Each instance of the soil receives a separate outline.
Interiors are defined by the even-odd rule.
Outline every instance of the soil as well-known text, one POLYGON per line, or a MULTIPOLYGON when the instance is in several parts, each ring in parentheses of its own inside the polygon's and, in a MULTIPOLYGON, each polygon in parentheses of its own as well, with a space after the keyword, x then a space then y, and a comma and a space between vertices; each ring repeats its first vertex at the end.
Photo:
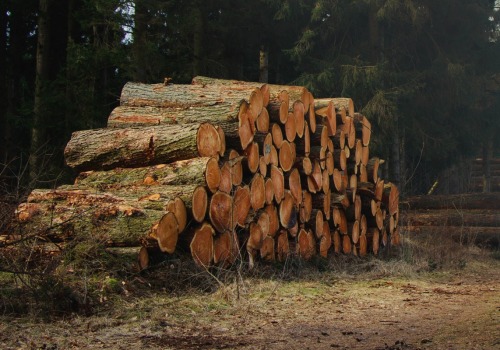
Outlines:
POLYGON ((427 272, 404 277, 388 273, 348 275, 340 273, 317 273, 302 279, 289 281, 249 278, 238 284, 224 284, 214 293, 188 293, 182 296, 157 291, 146 296, 134 296, 132 291, 113 302, 114 310, 87 317, 75 316, 47 323, 37 322, 24 318, 0 318, 0 349, 237 349, 474 349, 500 349, 500 260, 493 260, 486 262, 469 262, 465 268, 448 271, 427 272))

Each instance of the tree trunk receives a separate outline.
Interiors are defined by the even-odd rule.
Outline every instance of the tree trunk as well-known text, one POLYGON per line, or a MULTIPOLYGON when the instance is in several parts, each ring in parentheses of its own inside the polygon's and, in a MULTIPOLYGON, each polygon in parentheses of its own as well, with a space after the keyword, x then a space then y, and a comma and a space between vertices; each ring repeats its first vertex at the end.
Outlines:
POLYGON ((51 0, 40 0, 39 5, 38 32, 36 60, 36 71, 35 90, 32 127, 31 132, 30 158, 29 163, 30 169, 29 173, 31 182, 36 180, 39 176, 42 154, 42 147, 44 143, 44 126, 43 128, 44 119, 43 114, 45 110, 44 103, 44 90, 50 75, 50 22, 49 24, 50 14, 49 12, 51 0))
POLYGON ((193 32, 193 77, 204 73, 203 65, 204 57, 204 49, 203 45, 204 31, 204 24, 203 15, 202 11, 200 7, 200 2, 197 1, 194 5, 192 10, 193 32))
POLYGON ((0 4, 0 80, 0 145, 0 162, 7 163, 8 154, 7 147, 7 108, 8 104, 7 87, 6 65, 7 63, 6 59, 7 47, 7 2, 3 0, 0 4))
POLYGON ((268 73, 269 69, 268 64, 268 58, 269 52, 265 45, 262 45, 260 49, 259 66, 259 82, 266 83, 268 83, 268 73))
POLYGON ((399 117, 395 116, 394 126, 392 132, 391 157, 389 165, 390 167, 390 178, 393 183, 399 187, 401 180, 401 171, 400 144, 399 125, 398 121, 399 117))
POLYGON ((135 0, 134 25, 132 51, 132 59, 134 63, 134 70, 133 77, 134 81, 146 83, 148 80, 147 67, 148 69, 147 49, 148 13, 147 5, 145 0, 135 0))
POLYGON ((483 157, 482 161, 483 173, 483 193, 487 193, 491 192, 491 160, 493 157, 493 138, 488 138, 483 145, 483 157))

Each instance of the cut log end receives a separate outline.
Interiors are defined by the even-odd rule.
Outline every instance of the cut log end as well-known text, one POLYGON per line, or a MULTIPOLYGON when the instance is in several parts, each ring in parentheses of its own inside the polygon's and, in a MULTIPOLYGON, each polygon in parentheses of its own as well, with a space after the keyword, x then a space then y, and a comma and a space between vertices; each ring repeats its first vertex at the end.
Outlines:
POLYGON ((217 159, 213 157, 211 157, 207 163, 206 165, 205 172, 205 179, 207 186, 212 193, 215 193, 219 187, 221 176, 221 174, 217 159))
POLYGON ((250 190, 248 186, 239 187, 235 190, 233 202, 234 202, 233 215, 233 219, 236 224, 241 227, 245 227, 246 220, 248 216, 251 207, 250 194, 250 190))
POLYGON ((250 185, 250 200, 252 208, 256 211, 264 207, 266 201, 265 182, 264 177, 259 173, 254 175, 250 185))
POLYGON ((204 157, 218 157, 221 150, 222 146, 219 133, 213 125, 209 123, 202 123, 198 129, 196 137, 196 142, 199 156, 204 157))
POLYGON ((233 211, 233 197, 226 193, 219 191, 212 196, 210 203, 209 216, 214 229, 218 232, 222 233, 226 231, 231 231, 233 227, 233 211))
POLYGON ((249 104, 246 101, 242 101, 239 109, 238 118, 238 133, 242 149, 246 149, 250 144, 253 140, 255 132, 252 120, 251 111, 249 104))
POLYGON ((193 192, 192 199, 192 212, 194 220, 200 223, 204 221, 208 206, 208 197, 207 192, 204 186, 197 186, 193 192))
POLYGON ((190 248, 191 254, 194 260, 197 265, 204 268, 208 268, 211 264, 213 260, 214 254, 214 241, 213 237, 215 234, 214 228, 210 224, 205 222, 200 227, 196 229, 192 240, 190 244, 190 248))
POLYGON ((285 262, 287 259, 290 253, 290 249, 289 244, 287 231, 285 230, 281 230, 278 235, 277 237, 276 248, 276 252, 277 260, 280 262, 285 262))
POLYGON ((291 193, 287 190, 281 203, 279 209, 279 216, 281 225, 285 228, 289 229, 293 227, 297 224, 297 218, 296 205, 295 200, 291 193))
POLYGON ((279 163, 281 167, 285 172, 290 170, 292 167, 294 163, 294 153, 292 149, 292 147, 290 143, 286 141, 284 141, 280 149, 279 150, 279 163))
POLYGON ((167 212, 160 220, 158 226, 156 230, 156 236, 160 250, 167 253, 172 254, 175 250, 177 244, 179 233, 179 225, 174 213, 172 212, 167 212))
POLYGON ((188 219, 188 216, 187 209, 184 202, 180 197, 176 197, 176 198, 168 202, 166 206, 166 210, 174 213, 175 216, 178 222, 178 229, 179 233, 183 232, 186 227, 188 219))

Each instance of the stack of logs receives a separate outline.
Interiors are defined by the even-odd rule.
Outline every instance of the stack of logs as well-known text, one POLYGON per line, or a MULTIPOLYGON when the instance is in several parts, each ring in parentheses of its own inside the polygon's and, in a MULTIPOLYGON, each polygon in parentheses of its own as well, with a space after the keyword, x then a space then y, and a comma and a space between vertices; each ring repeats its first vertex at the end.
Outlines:
POLYGON ((256 259, 281 262, 294 253, 307 260, 317 254, 326 257, 333 252, 363 256, 370 252, 377 254, 381 246, 399 243, 399 190, 379 177, 379 158, 369 156, 371 125, 367 118, 356 112, 350 98, 315 99, 306 88, 197 77, 189 85, 127 83, 123 89, 119 106, 109 116, 107 128, 75 132, 65 150, 66 163, 80 173, 74 185, 60 187, 54 190, 35 190, 18 209, 18 220, 29 229, 42 232, 47 239, 62 241, 85 234, 110 246, 142 246, 139 255, 139 267, 146 268, 158 254, 171 254, 177 251, 189 251, 197 264, 206 267, 211 265, 230 266, 241 256, 248 256, 250 268, 256 259))
POLYGON ((476 243, 482 245, 496 247, 500 247, 500 192, 490 193, 468 193, 452 195, 425 195, 409 197, 400 205, 403 209, 400 222, 405 226, 405 232, 412 234, 423 234, 427 233, 433 236, 449 237, 462 243, 476 243))

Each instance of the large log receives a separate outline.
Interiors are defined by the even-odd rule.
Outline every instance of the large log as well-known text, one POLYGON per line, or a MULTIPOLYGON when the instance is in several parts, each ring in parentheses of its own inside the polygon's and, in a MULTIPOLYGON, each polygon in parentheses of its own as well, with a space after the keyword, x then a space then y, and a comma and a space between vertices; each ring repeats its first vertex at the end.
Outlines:
POLYGON ((141 107, 146 106, 168 108, 175 108, 184 109, 203 106, 207 107, 220 106, 226 106, 228 110, 237 111, 242 100, 246 100, 253 105, 251 110, 254 114, 254 120, 256 119, 264 105, 262 92, 257 85, 240 84, 232 87, 225 87, 220 85, 210 84, 148 84, 129 82, 123 87, 120 99, 120 105, 127 106, 141 107))
POLYGON ((265 84, 253 82, 249 82, 234 80, 229 80, 213 78, 201 76, 197 76, 192 79, 192 85, 200 85, 206 87, 217 87, 223 91, 225 90, 230 91, 244 87, 258 88, 262 91, 264 103, 264 106, 269 106, 269 110, 279 110, 282 101, 285 100, 287 106, 290 111, 293 111, 293 103, 296 101, 301 101, 304 106, 304 113, 307 113, 311 104, 311 97, 312 97, 307 88, 300 86, 281 85, 271 84, 265 84), (286 97, 283 97, 283 92, 286 91, 286 97))
POLYGON ((89 190, 66 188, 62 187, 56 190, 34 190, 28 198, 27 202, 20 205, 17 211, 17 218, 26 234, 36 233, 51 240, 60 241, 71 240, 78 237, 91 238, 100 241, 109 246, 139 246, 140 238, 150 233, 155 225, 167 212, 166 206, 171 201, 178 197, 190 208, 191 204, 191 197, 194 187, 190 185, 183 186, 158 186, 154 190, 133 188, 112 192, 98 192, 94 189, 89 190))
POLYGON ((112 129, 99 129, 74 132, 64 151, 66 162, 69 166, 81 170, 106 170, 118 167, 134 167, 152 165, 199 157, 217 157, 221 148, 221 140, 216 128, 210 124, 200 124, 178 125, 173 124, 142 128, 112 129))
POLYGON ((400 206, 404 209, 454 209, 458 210, 465 209, 500 209, 500 192, 495 192, 491 193, 475 193, 451 195, 426 195, 410 197, 404 201, 400 201, 400 206))
POLYGON ((159 185, 202 185, 207 186, 213 193, 218 189, 220 181, 220 171, 218 163, 215 158, 203 157, 179 161, 168 164, 161 164, 149 167, 131 168, 117 168, 107 171, 89 171, 80 173, 75 181, 75 185, 79 187, 90 188, 95 188, 101 191, 109 189, 111 190, 129 186, 147 186, 152 188, 159 185))

